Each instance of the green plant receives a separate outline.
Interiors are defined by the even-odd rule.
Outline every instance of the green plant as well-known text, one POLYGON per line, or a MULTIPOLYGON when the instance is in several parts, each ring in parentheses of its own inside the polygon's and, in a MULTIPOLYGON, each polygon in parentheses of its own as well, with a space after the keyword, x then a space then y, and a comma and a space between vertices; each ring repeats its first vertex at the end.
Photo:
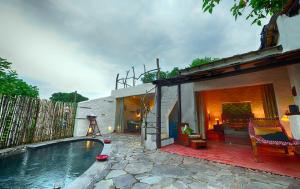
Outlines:
POLYGON ((182 133, 184 134, 191 135, 193 133, 193 129, 186 125, 186 126, 182 128, 182 133))
POLYGON ((192 61, 192 64, 189 65, 190 68, 196 67, 202 65, 207 64, 216 60, 218 60, 218 58, 206 57, 202 58, 197 58, 192 61))
POLYGON ((74 102, 76 99, 76 102, 79 102, 89 100, 88 98, 81 95, 82 94, 77 94, 76 92, 66 93, 59 92, 57 93, 53 93, 51 97, 50 98, 51 101, 69 102, 74 102))
POLYGON ((17 73, 13 70, 11 69, 11 65, 12 63, 7 61, 7 60, 0 57, 0 93, 5 95, 12 96, 16 96, 18 95, 23 96, 27 96, 37 98, 39 94, 38 88, 27 83, 18 77, 17 73))
MULTIPOLYGON (((244 14, 244 11, 247 7, 250 11, 246 17, 247 21, 250 17, 252 20, 252 24, 256 23, 257 25, 261 25, 261 19, 265 18, 269 15, 274 15, 272 14, 280 13, 283 9, 286 3, 287 5, 288 0, 234 0, 232 6, 230 10, 232 14, 235 18, 236 19, 244 14)), ((204 12, 208 12, 211 14, 216 5, 217 5, 222 1, 220 0, 203 0, 203 4, 202 8, 204 12)))

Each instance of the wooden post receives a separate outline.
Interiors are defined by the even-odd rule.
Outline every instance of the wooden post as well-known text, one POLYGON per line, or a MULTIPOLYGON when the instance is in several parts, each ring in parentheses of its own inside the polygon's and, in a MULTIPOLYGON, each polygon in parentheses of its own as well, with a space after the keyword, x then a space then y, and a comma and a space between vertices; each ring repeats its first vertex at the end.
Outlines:
POLYGON ((132 66, 133 76, 133 86, 135 86, 135 78, 136 80, 135 75, 135 71, 134 66, 132 66))
POLYGON ((127 88, 127 77, 128 79, 129 69, 126 73, 125 81, 124 84, 124 88, 127 88))
POLYGON ((157 148, 161 148, 161 86, 159 85, 157 85, 156 98, 156 144, 157 148))
POLYGON ((178 89, 177 87, 178 91, 178 127, 179 127, 182 121, 181 116, 182 116, 181 101, 181 86, 182 85, 178 84, 178 89))
POLYGON ((146 66, 147 65, 143 64, 144 68, 144 75, 146 72, 146 66))
POLYGON ((74 96, 74 103, 77 103, 77 91, 75 91, 74 96))
POLYGON ((156 58, 157 70, 157 80, 160 79, 160 71, 159 58, 156 58))
POLYGON ((116 78, 115 89, 116 91, 118 89, 119 75, 119 73, 118 73, 116 78))

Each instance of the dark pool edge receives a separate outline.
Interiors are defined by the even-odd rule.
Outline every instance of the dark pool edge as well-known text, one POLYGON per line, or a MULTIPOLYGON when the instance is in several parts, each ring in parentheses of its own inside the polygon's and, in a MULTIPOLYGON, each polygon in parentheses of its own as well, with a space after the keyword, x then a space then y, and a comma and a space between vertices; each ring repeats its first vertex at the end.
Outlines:
POLYGON ((83 137, 73 137, 67 138, 41 142, 32 144, 27 144, 9 148, 1 149, 0 150, 0 158, 18 154, 26 152, 26 150, 32 150, 41 148, 53 145, 60 143, 66 143, 78 141, 90 140, 100 142, 104 145, 103 141, 99 138, 94 138, 85 136, 83 137))
POLYGON ((0 149, 0 158, 6 157, 9 156, 18 154, 23 153, 26 151, 26 145, 20 145, 22 146, 18 146, 10 148, 0 149))
MULTIPOLYGON (((111 166, 111 163, 108 161, 101 162, 97 161, 95 161, 83 174, 78 177, 64 188, 65 189, 75 189, 73 188, 80 189, 93 189, 96 182, 101 180, 102 179, 107 175, 110 170, 111 166)), ((105 154, 110 156, 112 151, 111 144, 104 144, 102 152, 102 154, 105 154)), ((100 140, 102 143, 101 139, 97 139, 100 140)))
POLYGON ((86 137, 74 137, 62 139, 55 140, 51 141, 47 141, 39 143, 26 145, 26 148, 30 150, 34 149, 38 149, 49 146, 54 145, 60 143, 67 143, 80 141, 84 141, 89 140, 99 142, 103 144, 102 140, 97 138, 88 137, 84 136, 86 137))

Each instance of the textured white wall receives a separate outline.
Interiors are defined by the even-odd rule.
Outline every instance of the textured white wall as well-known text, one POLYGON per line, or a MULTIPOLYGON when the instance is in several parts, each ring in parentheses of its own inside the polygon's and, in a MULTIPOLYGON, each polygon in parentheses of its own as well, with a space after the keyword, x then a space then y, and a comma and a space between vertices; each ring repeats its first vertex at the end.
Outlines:
POLYGON ((189 123, 190 127, 195 131, 197 131, 196 124, 197 119, 196 118, 195 98, 194 91, 194 83, 187 83, 181 85, 181 99, 182 105, 181 103, 182 111, 182 122, 187 123, 189 123))
POLYGON ((101 132, 103 134, 112 132, 114 129, 116 103, 115 98, 110 96, 110 97, 101 98, 83 102, 80 102, 78 105, 76 116, 74 132, 74 136, 85 136, 87 132, 87 130, 89 123, 86 117, 91 114, 96 115, 97 117, 97 122, 101 132), (113 128, 111 129, 113 130, 109 130, 109 127, 113 128))
POLYGON ((137 85, 133 87, 123 88, 124 89, 113 90, 110 95, 116 98, 124 97, 129 96, 139 95, 146 94, 146 92, 147 92, 151 90, 150 94, 151 93, 155 93, 155 85, 154 85, 151 83, 147 83, 145 84, 137 85))
POLYGON ((283 51, 288 51, 300 48, 300 23, 300 15, 292 16, 294 17, 289 17, 285 15, 280 15, 277 20, 277 24, 279 31, 279 39, 278 44, 283 46, 283 51))
POLYGON ((297 65, 293 65, 289 66, 288 70, 289 72, 290 77, 291 87, 295 86, 297 92, 297 96, 295 98, 294 96, 295 102, 300 108, 300 64, 295 64, 297 65))
POLYGON ((109 133, 114 130, 115 122, 116 102, 116 98, 119 98, 129 96, 141 95, 147 93, 145 92, 151 93, 155 93, 155 90, 150 90, 156 87, 150 83, 148 84, 143 84, 132 87, 116 90, 112 90, 111 96, 107 97, 100 98, 79 103, 78 105, 75 123, 74 132, 74 136, 85 136, 86 134, 89 123, 87 119, 87 115, 93 114, 97 116, 97 121, 99 126, 102 133, 109 133), (107 129, 111 126, 112 130, 107 129), (150 91, 152 92, 147 92, 150 91))

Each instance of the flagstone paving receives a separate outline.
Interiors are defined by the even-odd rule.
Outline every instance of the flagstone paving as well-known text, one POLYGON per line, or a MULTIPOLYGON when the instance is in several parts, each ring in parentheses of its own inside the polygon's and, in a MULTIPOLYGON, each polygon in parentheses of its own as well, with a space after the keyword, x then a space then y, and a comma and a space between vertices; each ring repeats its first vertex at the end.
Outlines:
POLYGON ((174 154, 170 154, 159 150, 151 151, 144 150, 140 143, 140 137, 133 135, 112 135, 112 154, 109 160, 110 165, 110 169, 105 177, 94 185, 94 189, 113 189, 117 188, 126 189, 132 188, 137 189, 210 189, 218 188, 231 189, 278 189, 284 188, 293 189, 300 188, 300 179, 276 175, 271 174, 228 165, 211 162, 204 160, 181 156, 174 154))

